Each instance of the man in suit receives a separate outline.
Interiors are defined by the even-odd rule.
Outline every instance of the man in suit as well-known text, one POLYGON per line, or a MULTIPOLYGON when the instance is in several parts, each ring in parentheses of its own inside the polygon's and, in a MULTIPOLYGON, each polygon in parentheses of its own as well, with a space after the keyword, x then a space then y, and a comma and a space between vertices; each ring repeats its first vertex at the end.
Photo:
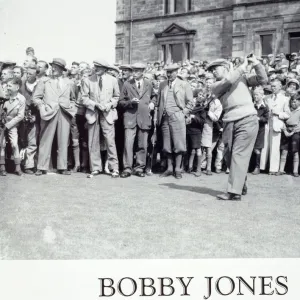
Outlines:
POLYGON ((270 159, 270 163, 269 174, 274 175, 278 172, 279 168, 280 160, 280 150, 281 132, 284 124, 284 120, 288 119, 290 115, 289 100, 282 92, 282 82, 278 79, 276 79, 271 82, 271 88, 273 93, 265 98, 265 102, 270 112, 270 115, 268 124, 266 127, 266 131, 265 144, 261 154, 261 169, 265 170, 268 158, 270 159))
MULTIPOLYGON (((118 118, 115 123, 115 135, 116 145, 119 163, 120 170, 124 169, 123 163, 124 143, 125 138, 124 135, 124 124, 123 117, 124 111, 122 106, 118 104, 117 108, 118 118)), ((131 79, 132 79, 132 68, 129 64, 125 64, 120 66, 120 70, 122 71, 122 77, 118 78, 118 82, 120 93, 122 90, 123 86, 125 82, 131 79)))
POLYGON ((64 175, 69 175, 72 173, 67 170, 67 154, 69 139, 71 122, 76 112, 75 103, 75 89, 74 84, 70 79, 61 77, 66 69, 66 61, 60 58, 54 58, 51 64, 53 78, 39 81, 37 86, 33 95, 33 102, 38 108, 40 113, 41 119, 40 148, 39 146, 38 162, 36 175, 39 176, 47 173, 49 166, 51 150, 55 132, 57 132, 58 145, 57 166, 58 173, 64 175))
POLYGON ((120 94, 117 79, 107 73, 109 66, 107 62, 100 60, 94 61, 95 74, 83 80, 82 89, 82 96, 83 104, 86 108, 86 117, 88 124, 88 139, 91 173, 88 178, 101 174, 102 168, 102 164, 100 150, 100 130, 102 130, 107 150, 108 158, 108 163, 112 178, 116 178, 119 177, 119 166, 115 141, 115 130, 114 123, 117 118, 117 113, 116 109, 119 99, 120 94))
POLYGON ((137 139, 136 165, 134 170, 134 174, 139 177, 145 177, 145 171, 147 155, 148 137, 152 122, 150 113, 155 109, 155 94, 151 82, 144 78, 143 79, 143 74, 146 67, 145 64, 137 63, 132 65, 133 71, 133 79, 125 82, 121 94, 119 104, 124 110, 124 117, 125 139, 123 159, 124 170, 121 175, 122 179, 131 176, 133 165, 134 145, 136 135, 137 139))
POLYGON ((157 105, 158 108, 157 113, 157 124, 161 127, 163 140, 163 152, 166 152, 168 166, 166 171, 160 177, 166 177, 174 174, 175 178, 179 179, 182 178, 181 166, 183 153, 186 152, 186 128, 185 117, 193 110, 193 93, 189 83, 182 80, 177 77, 178 71, 180 67, 178 64, 173 64, 165 68, 166 69, 168 80, 162 82, 159 87, 157 105), (173 154, 175 154, 175 174, 173 171, 173 154))
POLYGON ((247 194, 246 178, 250 159, 258 131, 258 123, 257 112, 254 107, 249 87, 267 84, 268 78, 264 66, 258 61, 254 55, 245 58, 244 63, 233 71, 227 61, 223 59, 219 59, 211 63, 208 67, 215 77, 216 81, 211 87, 212 93, 222 102, 224 114, 223 118, 224 126, 223 132, 224 152, 224 157, 227 166, 230 170, 228 184, 227 193, 216 196, 220 200, 241 200, 241 195, 247 194), (249 66, 254 68, 256 74, 247 74, 249 66))
POLYGON ((2 111, 2 124, 5 126, 2 129, 0 140, 1 140, 0 149, 0 176, 6 176, 5 161, 5 152, 6 142, 4 134, 7 134, 12 148, 14 158, 15 166, 15 173, 20 176, 22 175, 20 164, 20 154, 18 144, 18 127, 19 123, 23 120, 24 116, 25 108, 25 98, 18 92, 22 84, 21 79, 13 78, 7 81, 7 96, 10 98, 3 104, 2 111))

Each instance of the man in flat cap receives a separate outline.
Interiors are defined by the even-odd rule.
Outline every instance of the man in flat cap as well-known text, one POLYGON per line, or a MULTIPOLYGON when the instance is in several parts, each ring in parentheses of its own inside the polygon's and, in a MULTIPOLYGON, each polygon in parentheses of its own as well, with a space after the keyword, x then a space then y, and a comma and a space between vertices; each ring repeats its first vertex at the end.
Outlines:
MULTIPOLYGON (((115 135, 116 145, 119 163, 120 170, 123 170, 123 164, 124 142, 124 123, 123 118, 124 110, 122 106, 118 105, 117 108, 118 118, 115 123, 115 135)), ((118 79, 118 83, 120 92, 122 91, 123 86, 125 82, 130 80, 133 79, 132 76, 132 69, 131 65, 127 64, 124 64, 119 67, 122 72, 121 78, 118 79)))
POLYGON ((63 72, 66 71, 66 61, 60 58, 54 58, 51 64, 53 78, 39 81, 33 94, 32 103, 38 107, 41 118, 40 144, 39 148, 37 170, 36 175, 39 176, 47 173, 49 167, 52 145, 55 134, 57 132, 58 151, 57 160, 57 169, 59 174, 65 175, 69 175, 72 173, 67 169, 68 161, 67 156, 70 130, 72 119, 75 115, 76 111, 75 104, 75 87, 73 82, 68 78, 63 78, 63 72))
POLYGON ((147 155, 148 137, 152 125, 151 112, 155 107, 155 94, 151 82, 143 77, 143 73, 147 67, 143 64, 139 63, 132 64, 133 72, 133 79, 125 82, 122 91, 119 104, 124 110, 125 139, 123 161, 124 169, 121 175, 122 178, 128 178, 132 173, 139 177, 145 177, 145 172, 147 155), (137 136, 136 165, 133 172, 134 143, 137 136))
POLYGON ((263 65, 261 65, 254 55, 245 58, 244 63, 234 70, 230 70, 230 66, 226 60, 219 59, 208 65, 208 69, 214 74, 216 81, 211 87, 212 93, 222 102, 224 115, 223 117, 224 127, 223 131, 224 153, 224 157, 227 166, 230 170, 228 183, 227 194, 218 195, 218 200, 241 200, 241 194, 247 194, 246 178, 250 159, 254 146, 258 131, 258 121, 257 112, 254 106, 249 88, 254 86, 267 84, 268 79, 263 65), (249 64, 254 68, 256 75, 245 74, 249 64))
POLYGON ((120 94, 117 79, 106 73, 109 68, 109 64, 102 60, 95 60, 94 62, 95 74, 83 80, 82 91, 82 95, 83 103, 86 107, 86 117, 88 124, 88 138, 90 161, 91 174, 88 176, 91 177, 101 174, 102 168, 102 164, 100 150, 100 130, 102 130, 107 150, 108 158, 108 166, 111 172, 112 179, 119 177, 119 166, 115 142, 115 130, 114 123, 118 117, 116 109, 119 99, 120 94))
POLYGON ((184 81, 177 77, 180 66, 177 64, 173 64, 166 67, 166 69, 168 80, 162 82, 159 87, 158 94, 157 105, 158 109, 157 114, 157 125, 161 126, 163 141, 163 152, 166 153, 168 166, 166 171, 160 177, 166 177, 174 174, 175 178, 179 179, 182 178, 181 166, 183 153, 186 152, 186 127, 185 118, 191 111, 193 107, 193 93, 189 83, 184 81), (173 170, 173 154, 175 154, 175 173, 173 170))

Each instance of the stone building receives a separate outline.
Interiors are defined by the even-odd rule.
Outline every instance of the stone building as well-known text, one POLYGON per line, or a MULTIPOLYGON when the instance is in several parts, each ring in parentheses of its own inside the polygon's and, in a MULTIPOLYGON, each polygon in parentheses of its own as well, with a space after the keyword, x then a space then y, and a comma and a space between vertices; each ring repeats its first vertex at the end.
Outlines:
POLYGON ((117 0, 116 39, 116 63, 133 63, 137 61, 152 62, 158 60, 167 62, 188 59, 194 59, 209 60, 221 57, 240 56, 253 52, 259 56, 278 51, 288 53, 300 50, 300 0, 146 0, 117 0))

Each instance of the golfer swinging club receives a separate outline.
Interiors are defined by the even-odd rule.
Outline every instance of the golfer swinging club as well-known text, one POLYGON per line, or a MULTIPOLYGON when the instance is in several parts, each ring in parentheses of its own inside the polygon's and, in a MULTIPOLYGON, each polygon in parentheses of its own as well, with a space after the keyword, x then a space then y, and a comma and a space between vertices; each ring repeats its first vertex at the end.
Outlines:
POLYGON ((227 166, 230 170, 228 181, 227 193, 216 196, 220 200, 232 200, 237 201, 241 200, 241 195, 247 195, 246 178, 250 159, 258 132, 259 127, 257 113, 253 103, 249 87, 253 87, 267 84, 268 78, 265 70, 263 66, 252 53, 245 58, 243 65, 232 71, 229 62, 223 59, 219 59, 209 64, 208 69, 212 72, 216 79, 212 87, 212 92, 222 103, 224 112, 223 123, 224 121, 223 138, 225 147, 224 152, 224 158, 227 166), (256 74, 251 74, 246 70, 254 68, 256 74))

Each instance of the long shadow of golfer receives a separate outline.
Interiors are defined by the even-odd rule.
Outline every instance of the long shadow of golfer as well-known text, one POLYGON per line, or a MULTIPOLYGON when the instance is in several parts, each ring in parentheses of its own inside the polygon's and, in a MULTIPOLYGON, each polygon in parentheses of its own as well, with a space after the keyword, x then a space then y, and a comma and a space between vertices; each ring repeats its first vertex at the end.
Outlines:
POLYGON ((206 187, 202 187, 184 186, 172 183, 167 183, 165 184, 160 184, 161 186, 165 186, 170 188, 180 190, 184 190, 196 193, 209 195, 213 197, 215 197, 223 192, 215 190, 206 187))

